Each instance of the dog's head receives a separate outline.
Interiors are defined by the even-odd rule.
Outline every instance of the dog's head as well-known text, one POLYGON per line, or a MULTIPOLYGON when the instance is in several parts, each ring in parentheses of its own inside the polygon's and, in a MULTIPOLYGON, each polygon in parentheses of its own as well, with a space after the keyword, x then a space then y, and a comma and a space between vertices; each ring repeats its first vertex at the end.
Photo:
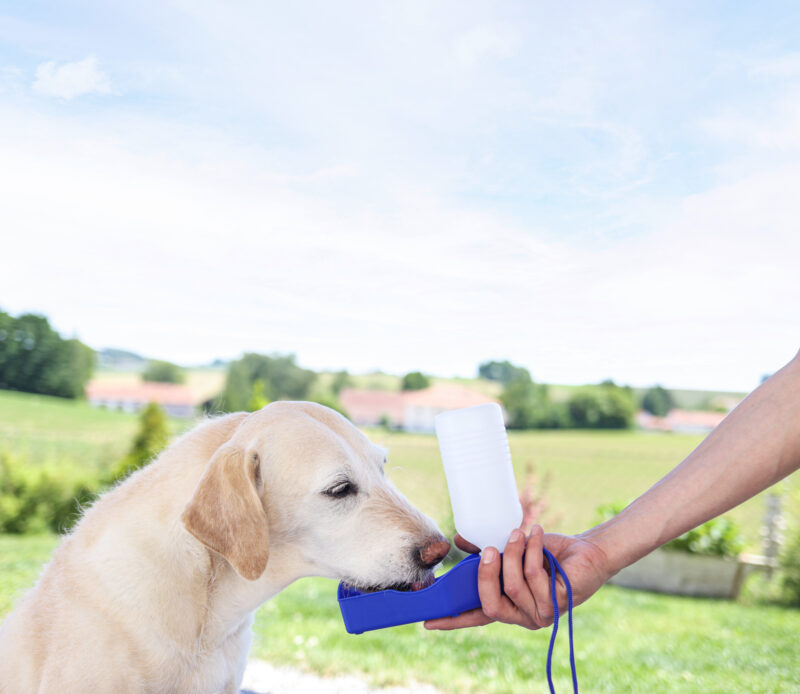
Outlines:
POLYGON ((450 545, 430 519, 412 506, 385 476, 386 452, 372 443, 346 419, 331 409, 313 403, 277 402, 247 416, 230 439, 219 448, 210 461, 181 519, 190 533, 222 556, 246 579, 255 580, 265 571, 271 545, 292 545, 318 575, 344 580, 361 589, 417 589, 433 583, 432 568, 446 555, 450 545))

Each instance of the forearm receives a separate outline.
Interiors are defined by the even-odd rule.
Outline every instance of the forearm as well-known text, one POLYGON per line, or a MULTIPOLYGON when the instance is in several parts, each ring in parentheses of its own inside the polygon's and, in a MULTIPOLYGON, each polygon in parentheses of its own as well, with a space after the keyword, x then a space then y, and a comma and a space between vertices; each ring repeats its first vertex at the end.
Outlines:
POLYGON ((580 536, 601 548, 608 558, 611 570, 615 572, 690 529, 730 509, 785 477, 800 466, 800 354, 749 395, 684 461, 616 517, 580 536))

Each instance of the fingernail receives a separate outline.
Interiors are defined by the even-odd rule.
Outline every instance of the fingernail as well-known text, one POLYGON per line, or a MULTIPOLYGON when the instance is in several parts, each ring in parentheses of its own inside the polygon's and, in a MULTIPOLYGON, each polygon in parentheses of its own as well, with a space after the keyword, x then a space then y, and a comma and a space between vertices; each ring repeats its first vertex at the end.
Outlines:
POLYGON ((495 560, 496 556, 496 550, 491 547, 487 547, 482 554, 481 563, 487 565, 491 563, 495 560))
POLYGON ((515 528, 511 534, 509 540, 510 543, 516 543, 522 541, 524 536, 521 530, 515 528))

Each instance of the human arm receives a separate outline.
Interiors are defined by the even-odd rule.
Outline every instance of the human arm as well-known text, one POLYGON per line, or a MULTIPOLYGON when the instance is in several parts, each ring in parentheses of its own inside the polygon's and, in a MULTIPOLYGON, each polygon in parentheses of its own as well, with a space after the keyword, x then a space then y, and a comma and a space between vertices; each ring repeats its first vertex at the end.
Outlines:
POLYGON ((454 618, 435 620, 426 624, 428 628, 456 628, 488 623, 497 620, 538 628, 552 622, 552 608, 549 604, 549 578, 542 565, 541 543, 553 553, 570 578, 578 605, 589 597, 614 574, 670 540, 739 504, 782 479, 800 467, 800 358, 799 354, 784 367, 751 393, 685 460, 614 518, 577 536, 549 534, 542 536, 541 529, 535 528, 530 537, 507 545, 502 562, 505 596, 500 593, 499 581, 500 563, 494 548, 484 551, 479 571, 479 588, 483 608, 454 618))

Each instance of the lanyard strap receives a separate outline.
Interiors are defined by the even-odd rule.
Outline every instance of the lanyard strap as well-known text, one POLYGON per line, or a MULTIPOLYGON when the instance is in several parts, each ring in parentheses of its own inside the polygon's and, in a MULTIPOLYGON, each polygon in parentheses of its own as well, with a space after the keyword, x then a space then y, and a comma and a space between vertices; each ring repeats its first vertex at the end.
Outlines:
POLYGON ((574 694, 578 694, 578 684, 574 653, 573 634, 573 621, 572 617, 573 607, 573 596, 571 584, 566 574, 551 552, 543 547, 543 552, 549 563, 551 598, 553 607, 554 617, 548 651, 546 667, 547 677, 550 693, 555 694, 552 678, 552 659, 559 623, 559 609, 556 590, 557 584, 557 575, 561 576, 566 588, 568 599, 568 620, 570 661, 573 689, 574 694))

